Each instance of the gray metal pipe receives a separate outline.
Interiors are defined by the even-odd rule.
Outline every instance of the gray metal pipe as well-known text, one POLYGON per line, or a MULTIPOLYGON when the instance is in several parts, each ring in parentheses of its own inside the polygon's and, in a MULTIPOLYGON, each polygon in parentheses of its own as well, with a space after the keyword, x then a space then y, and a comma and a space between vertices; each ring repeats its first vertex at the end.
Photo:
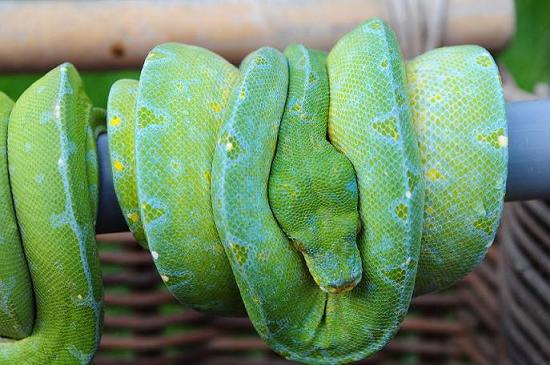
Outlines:
POLYGON ((506 197, 506 201, 533 200, 539 200, 550 199, 550 99, 538 100, 507 103, 508 132, 509 136, 509 151, 508 174, 506 197))
MULTIPOLYGON (((550 199, 550 99, 507 103, 507 110, 509 145, 508 180, 505 200, 510 201, 541 199, 550 199)), ((118 204, 114 190, 107 138, 107 134, 101 134, 98 140, 98 156, 100 176, 99 195, 99 205, 96 229, 98 233, 120 232, 128 229, 118 204)))

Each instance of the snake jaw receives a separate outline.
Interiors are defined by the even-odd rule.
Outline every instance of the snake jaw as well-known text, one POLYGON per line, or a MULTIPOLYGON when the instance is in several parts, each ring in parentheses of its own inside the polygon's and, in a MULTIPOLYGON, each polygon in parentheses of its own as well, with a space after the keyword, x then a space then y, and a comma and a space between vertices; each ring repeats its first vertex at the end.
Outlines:
POLYGON ((323 285, 314 278, 314 279, 321 290, 329 294, 339 294, 343 293, 348 292, 354 289, 357 284, 361 281, 361 274, 360 274, 351 281, 334 281, 328 285, 323 285))
POLYGON ((361 278, 362 277, 360 277, 355 280, 351 282, 347 283, 339 284, 329 287, 321 286, 320 284, 320 289, 329 294, 337 294, 344 293, 350 291, 360 282, 361 278))
POLYGON ((310 274, 320 289, 325 292, 331 294, 335 294, 347 292, 351 290, 361 281, 362 275, 362 263, 358 248, 355 244, 355 237, 345 240, 332 242, 330 250, 320 250, 314 253, 306 253, 302 244, 302 248, 301 252, 305 260, 306 265, 310 274))

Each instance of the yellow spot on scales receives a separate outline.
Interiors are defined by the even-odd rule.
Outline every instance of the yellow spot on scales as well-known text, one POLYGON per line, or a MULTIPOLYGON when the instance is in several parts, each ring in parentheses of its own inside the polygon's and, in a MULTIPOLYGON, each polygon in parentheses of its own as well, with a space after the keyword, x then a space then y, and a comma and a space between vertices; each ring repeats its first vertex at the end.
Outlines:
POLYGON ((120 171, 119 172, 123 170, 124 166, 119 160, 115 160, 113 164, 114 167, 116 171, 120 171))
POLYGON ((232 142, 227 142, 225 147, 228 152, 233 150, 234 146, 232 142))
POLYGON ((224 88, 222 92, 222 95, 223 99, 227 99, 231 94, 231 91, 233 91, 229 88, 224 88))
POLYGON ((430 98, 430 102, 432 103, 436 103, 442 100, 442 98, 441 94, 437 93, 433 95, 430 98))
POLYGON ((114 116, 111 120, 110 122, 111 126, 118 126, 121 122, 120 118, 116 116, 114 116))
POLYGON ((169 277, 165 275, 161 275, 161 280, 162 278, 163 282, 167 282, 169 281, 169 277))
POLYGON ((222 108, 220 104, 216 102, 212 102, 210 105, 211 109, 215 112, 217 113, 221 112, 222 108))
POLYGON ((426 174, 427 178, 431 181, 434 181, 442 179, 443 177, 442 173, 438 170, 434 168, 432 168, 428 170, 426 174))
POLYGON ((139 220, 139 215, 135 212, 131 213, 130 212, 127 216, 130 220, 131 221, 134 223, 138 222, 139 220))
POLYGON ((381 22, 376 21, 375 22, 371 22, 369 25, 370 28, 375 29, 380 29, 382 27, 380 23, 381 22))

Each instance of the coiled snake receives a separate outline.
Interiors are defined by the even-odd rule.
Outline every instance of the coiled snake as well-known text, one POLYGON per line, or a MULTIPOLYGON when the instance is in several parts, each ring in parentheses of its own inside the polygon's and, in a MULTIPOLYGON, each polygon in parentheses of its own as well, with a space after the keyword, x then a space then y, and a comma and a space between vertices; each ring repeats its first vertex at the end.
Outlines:
MULTIPOLYGON (((507 160, 507 141, 504 102, 497 68, 488 52, 478 46, 457 46, 429 52, 404 65, 395 35, 383 21, 374 18, 344 36, 328 54, 294 44, 282 52, 264 47, 250 54, 238 69, 214 53, 197 47, 172 43, 157 46, 148 54, 139 80, 120 80, 111 89, 106 117, 116 193, 128 224, 138 241, 150 251, 163 281, 181 302, 199 310, 230 315, 248 314, 260 336, 282 356, 309 363, 342 363, 364 358, 383 347, 397 331, 413 296, 450 285, 478 264, 493 240, 503 205, 507 160)), ((32 85, 15 104, 0 93, 0 364, 89 363, 98 346, 102 323, 102 290, 94 233, 98 177, 95 138, 104 128, 105 113, 91 105, 75 67, 63 63, 32 85)))

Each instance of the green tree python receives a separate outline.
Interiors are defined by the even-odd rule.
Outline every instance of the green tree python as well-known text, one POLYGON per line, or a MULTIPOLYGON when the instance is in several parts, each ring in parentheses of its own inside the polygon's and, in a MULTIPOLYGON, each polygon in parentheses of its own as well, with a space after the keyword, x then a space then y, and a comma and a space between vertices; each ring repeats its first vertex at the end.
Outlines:
POLYGON ((436 49, 404 64, 394 32, 382 21, 373 18, 343 37, 328 54, 292 44, 283 52, 264 47, 247 56, 238 69, 211 51, 193 46, 171 43, 156 46, 147 56, 139 80, 121 80, 112 85, 106 113, 92 106, 77 71, 71 64, 61 64, 29 87, 15 103, 0 93, 0 364, 88 364, 97 350, 102 328, 103 307, 101 278, 94 233, 98 186, 96 136, 107 127, 116 194, 128 224, 140 244, 149 250, 162 279, 176 299, 197 310, 227 315, 248 315, 262 339, 281 356, 307 363, 330 364, 360 360, 381 349, 396 333, 413 296, 447 287, 470 271, 482 260, 495 235, 503 206, 507 169, 507 134, 503 94, 497 67, 486 49, 469 45, 436 49))

